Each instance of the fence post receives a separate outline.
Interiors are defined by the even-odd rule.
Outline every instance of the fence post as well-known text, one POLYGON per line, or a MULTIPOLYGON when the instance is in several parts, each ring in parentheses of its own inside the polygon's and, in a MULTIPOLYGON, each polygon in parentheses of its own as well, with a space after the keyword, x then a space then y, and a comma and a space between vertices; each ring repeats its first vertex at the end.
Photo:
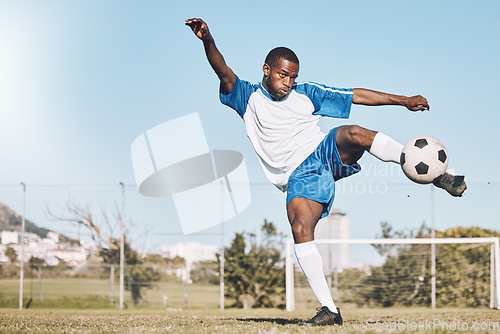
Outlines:
POLYGON ((38 267, 38 291, 37 300, 40 301, 41 301, 41 279, 42 275, 41 264, 39 264, 38 267))
POLYGON ((500 238, 496 238, 494 242, 495 246, 495 253, 494 257, 495 265, 495 296, 496 302, 495 300, 495 305, 497 309, 500 309, 500 238))
POLYGON ((293 241, 294 240, 290 239, 286 241, 286 281, 285 285, 286 295, 286 311, 292 311, 295 309, 294 294, 294 272, 292 255, 293 251, 293 241))
POLYGON ((339 298, 339 291, 338 287, 339 287, 338 279, 338 275, 339 271, 338 268, 335 268, 334 275, 334 297, 337 302, 339 298))
POLYGON ((24 260, 25 226, 25 220, 26 198, 26 187, 25 183, 21 182, 21 184, 23 188, 23 206, 22 217, 21 238, 20 243, 21 247, 20 256, 20 270, 19 293, 19 309, 22 310, 23 306, 23 296, 24 274, 24 260))
MULTIPOLYGON (((431 308, 434 310, 436 307, 436 245, 433 241, 431 244, 431 308)), ((432 225, 431 230, 431 237, 434 241, 435 237, 435 216, 434 193, 434 187, 431 187, 431 221, 432 225)))
POLYGON ((110 268, 110 303, 113 304, 114 304, 114 265, 111 265, 110 268))
POLYGON ((188 295, 187 280, 184 280, 184 309, 187 309, 188 307, 188 295))

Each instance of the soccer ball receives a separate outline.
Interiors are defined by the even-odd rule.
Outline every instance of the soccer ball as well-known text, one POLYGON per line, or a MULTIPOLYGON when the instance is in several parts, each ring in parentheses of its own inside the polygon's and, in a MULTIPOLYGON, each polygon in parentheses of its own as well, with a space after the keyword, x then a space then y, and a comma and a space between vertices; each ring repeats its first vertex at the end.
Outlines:
POLYGON ((410 140, 403 148, 400 159, 402 169, 405 175, 411 180, 420 184, 425 184, 432 183, 435 178, 445 173, 448 165, 448 154, 443 144, 438 140, 430 136, 419 136, 410 140))

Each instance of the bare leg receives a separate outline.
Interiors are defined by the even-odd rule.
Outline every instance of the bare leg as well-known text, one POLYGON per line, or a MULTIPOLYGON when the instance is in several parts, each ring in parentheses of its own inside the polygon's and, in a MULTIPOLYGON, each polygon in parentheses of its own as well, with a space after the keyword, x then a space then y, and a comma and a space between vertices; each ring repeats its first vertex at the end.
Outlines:
POLYGON ((293 236, 296 244, 312 241, 314 240, 314 229, 320 218, 323 210, 323 204, 304 198, 294 198, 288 203, 287 210, 288 218, 291 225, 293 236))
POLYGON ((326 307, 332 314, 337 313, 338 311, 331 295, 330 290, 324 275, 322 258, 314 241, 314 229, 320 218, 323 208, 323 204, 304 198, 294 198, 289 203, 287 207, 288 216, 290 221, 295 242, 295 251, 298 262, 312 289, 322 308, 326 307))
POLYGON ((351 165, 357 162, 365 150, 369 150, 377 133, 376 131, 369 130, 356 125, 352 125, 348 126, 343 126, 338 129, 336 135, 336 141, 338 150, 343 163, 347 165, 351 165))
MULTIPOLYGON (((356 125, 340 127, 337 131, 336 136, 336 141, 338 150, 343 163, 349 165, 356 163, 364 151, 368 151, 383 161, 390 161, 399 163, 399 157, 398 148, 400 144, 392 140, 392 144, 380 152, 378 149, 376 154, 370 150, 374 141, 374 139, 378 132, 369 130, 356 125), (383 153, 379 155, 378 153, 383 153)), ((445 172, 444 174, 435 179, 433 183, 436 187, 444 189, 453 196, 460 197, 467 188, 466 184, 464 180, 464 176, 455 176, 445 172)))

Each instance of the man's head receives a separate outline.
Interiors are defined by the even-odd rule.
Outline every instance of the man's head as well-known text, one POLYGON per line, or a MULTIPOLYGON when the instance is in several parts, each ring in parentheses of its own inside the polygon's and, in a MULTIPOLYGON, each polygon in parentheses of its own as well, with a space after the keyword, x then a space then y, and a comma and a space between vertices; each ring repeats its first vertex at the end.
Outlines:
POLYGON ((271 96, 278 100, 283 99, 290 91, 295 80, 298 75, 299 67, 299 60, 295 53, 291 50, 285 47, 279 47, 270 51, 265 60, 265 64, 263 66, 264 77, 262 83, 263 86, 271 96))

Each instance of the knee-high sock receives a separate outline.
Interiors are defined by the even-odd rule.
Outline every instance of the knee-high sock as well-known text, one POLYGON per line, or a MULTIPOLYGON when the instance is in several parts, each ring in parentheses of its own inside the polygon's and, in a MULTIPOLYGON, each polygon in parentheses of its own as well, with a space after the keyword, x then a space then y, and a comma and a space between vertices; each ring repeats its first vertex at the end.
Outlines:
POLYGON ((400 164, 400 158, 403 147, 401 144, 384 134, 379 131, 375 136, 369 152, 376 157, 381 160, 386 162, 391 161, 400 164))
POLYGON ((327 306, 331 312, 337 313, 336 307, 331 295, 330 290, 324 275, 323 268, 323 262, 314 240, 306 243, 295 244, 295 251, 298 262, 312 289, 321 306, 327 306))

